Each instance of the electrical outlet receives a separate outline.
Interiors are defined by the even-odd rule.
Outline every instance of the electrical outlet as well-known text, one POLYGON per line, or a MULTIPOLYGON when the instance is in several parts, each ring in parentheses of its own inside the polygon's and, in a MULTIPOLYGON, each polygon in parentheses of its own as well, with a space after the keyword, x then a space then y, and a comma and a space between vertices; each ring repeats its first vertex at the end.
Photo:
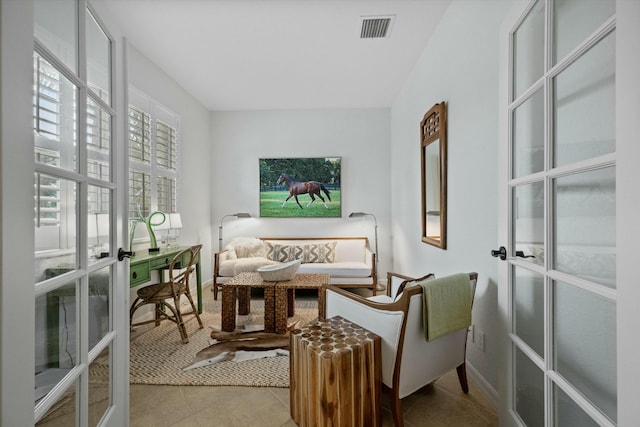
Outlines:
POLYGON ((477 344, 480 350, 483 352, 485 351, 485 333, 482 331, 478 331, 478 339, 477 344))

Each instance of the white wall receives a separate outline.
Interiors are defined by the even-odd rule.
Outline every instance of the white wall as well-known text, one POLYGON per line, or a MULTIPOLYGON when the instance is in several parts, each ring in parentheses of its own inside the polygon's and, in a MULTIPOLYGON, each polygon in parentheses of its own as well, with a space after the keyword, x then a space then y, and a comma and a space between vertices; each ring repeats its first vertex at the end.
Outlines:
POLYGON ((485 332, 485 352, 470 342, 467 348, 468 363, 483 377, 493 394, 497 389, 497 363, 500 347, 499 324, 497 300, 497 261, 490 256, 490 250, 501 245, 497 241, 498 95, 498 29, 507 9, 504 1, 461 1, 452 3, 392 106, 391 118, 391 197, 393 270, 411 275, 422 275, 430 271, 438 275, 475 271, 480 275, 474 303, 473 322, 477 332, 485 332), (419 122, 430 107, 441 101, 447 102, 448 122, 448 207, 447 250, 441 250, 421 242, 420 193, 419 122))
POLYGON ((217 247, 218 227, 224 215, 240 212, 250 212, 254 219, 242 219, 226 218, 224 224, 223 245, 235 236, 281 237, 294 236, 364 236, 369 238, 370 246, 374 250, 374 223, 372 218, 352 220, 348 219, 348 214, 358 210, 376 215, 379 228, 379 275, 385 277, 390 264, 390 242, 389 223, 390 219, 389 146, 389 110, 385 109, 355 110, 319 110, 232 112, 211 112, 212 156, 211 206, 212 240, 217 247), (342 157, 342 218, 321 219, 287 218, 259 218, 259 189, 258 158, 280 158, 283 157, 342 157))
POLYGON ((163 71, 150 61, 133 46, 129 44, 129 83, 156 101, 178 114, 180 118, 179 151, 180 172, 177 183, 177 202, 178 210, 182 215, 183 228, 177 243, 186 245, 199 243, 203 244, 201 255, 202 279, 205 283, 212 274, 212 250, 210 214, 212 195, 209 189, 211 167, 209 163, 210 154, 209 111, 163 71))

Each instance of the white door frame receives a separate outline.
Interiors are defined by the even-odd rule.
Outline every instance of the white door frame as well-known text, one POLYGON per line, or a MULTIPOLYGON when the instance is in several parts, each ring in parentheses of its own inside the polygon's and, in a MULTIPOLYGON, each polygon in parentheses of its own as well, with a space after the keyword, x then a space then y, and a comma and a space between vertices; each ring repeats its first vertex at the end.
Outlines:
POLYGON ((640 242, 640 135, 639 131, 640 117, 640 57, 638 53, 638 41, 640 41, 640 3, 636 0, 617 0, 616 5, 617 24, 616 29, 616 173, 617 253, 617 349, 618 389, 618 426, 628 426, 637 424, 640 417, 640 406, 637 399, 640 382, 640 336, 638 332, 640 325, 640 281, 637 268, 638 260, 638 242, 640 242))
POLYGON ((0 379, 0 426, 27 426, 33 424, 34 412, 33 406, 35 353, 35 309, 33 275, 34 268, 33 189, 33 108, 32 104, 33 78, 33 4, 29 1, 0 0, 0 92, 1 98, 0 115, 0 234, 2 241, 0 252, 0 379))

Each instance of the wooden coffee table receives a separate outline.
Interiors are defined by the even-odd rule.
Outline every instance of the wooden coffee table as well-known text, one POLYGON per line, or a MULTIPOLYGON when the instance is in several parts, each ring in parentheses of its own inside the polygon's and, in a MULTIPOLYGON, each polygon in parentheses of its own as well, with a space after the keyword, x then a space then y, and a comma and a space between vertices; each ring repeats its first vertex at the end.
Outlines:
POLYGON ((250 296, 251 288, 264 288, 264 332, 286 333, 287 327, 287 317, 294 316, 295 289, 318 289, 318 302, 319 318, 324 319, 324 300, 325 294, 321 287, 328 285, 330 281, 330 274, 296 274, 290 281, 272 282, 265 282, 257 272, 248 272, 239 274, 221 285, 222 289, 222 330, 226 332, 234 332, 236 325, 236 300, 238 300, 238 314, 250 314, 250 296))

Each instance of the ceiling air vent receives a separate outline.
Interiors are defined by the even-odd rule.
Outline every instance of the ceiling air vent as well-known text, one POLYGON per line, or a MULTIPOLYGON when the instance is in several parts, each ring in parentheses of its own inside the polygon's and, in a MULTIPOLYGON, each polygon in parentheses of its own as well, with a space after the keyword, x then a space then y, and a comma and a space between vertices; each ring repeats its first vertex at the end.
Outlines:
POLYGON ((388 38, 390 33, 394 18, 394 15, 388 16, 361 16, 361 23, 360 39, 367 39, 388 38))

